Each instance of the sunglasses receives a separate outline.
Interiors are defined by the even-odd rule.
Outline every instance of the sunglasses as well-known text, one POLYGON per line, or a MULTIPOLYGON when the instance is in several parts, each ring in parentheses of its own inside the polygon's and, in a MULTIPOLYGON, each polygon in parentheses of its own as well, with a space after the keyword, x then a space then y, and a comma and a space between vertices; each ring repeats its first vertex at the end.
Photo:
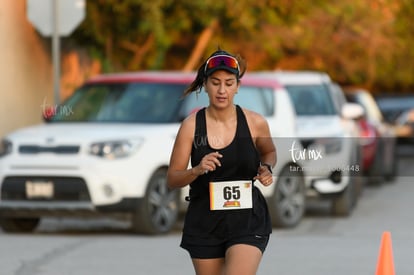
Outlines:
POLYGON ((225 55, 215 55, 217 56, 210 57, 206 62, 205 68, 205 72, 210 69, 216 68, 216 67, 224 65, 232 69, 237 69, 235 70, 239 71, 239 65, 237 59, 231 56, 225 55))

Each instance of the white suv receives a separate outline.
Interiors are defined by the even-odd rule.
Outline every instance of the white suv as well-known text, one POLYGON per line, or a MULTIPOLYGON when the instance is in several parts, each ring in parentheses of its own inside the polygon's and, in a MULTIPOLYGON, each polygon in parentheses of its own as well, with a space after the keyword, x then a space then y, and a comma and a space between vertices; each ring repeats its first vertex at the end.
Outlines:
POLYGON ((340 97, 345 97, 326 73, 307 71, 277 71, 258 73, 263 76, 275 79, 282 84, 289 94, 295 106, 297 118, 295 128, 295 133, 300 140, 298 144, 293 144, 289 149, 293 161, 301 162, 307 188, 307 196, 332 200, 332 213, 336 215, 349 215, 357 201, 360 188, 361 158, 361 151, 358 128, 354 120, 363 114, 362 107, 351 103, 339 104, 340 97))
MULTIPOLYGON (((4 137, 0 144, 0 224, 5 232, 33 231, 43 216, 75 216, 97 214, 123 214, 132 220, 132 229, 136 232, 151 234, 168 232, 175 224, 179 211, 187 209, 184 198, 188 195, 188 190, 169 190, 166 184, 166 175, 170 154, 180 121, 190 113, 207 104, 207 98, 204 93, 191 95, 181 100, 183 90, 195 77, 193 73, 151 72, 99 75, 81 86, 66 102, 42 112, 47 118, 47 123, 18 130, 4 137)), ((295 125, 294 108, 286 91, 274 80, 264 80, 246 75, 242 80, 242 85, 235 99, 237 104, 263 114, 273 126, 272 135, 276 137, 293 137, 295 125)), ((292 162, 288 151, 281 150, 278 154, 278 163, 274 170, 278 184, 266 188, 258 184, 268 200, 274 224, 287 227, 297 225, 303 216, 305 204, 304 180, 297 168, 292 170, 290 166, 300 167, 292 162)))

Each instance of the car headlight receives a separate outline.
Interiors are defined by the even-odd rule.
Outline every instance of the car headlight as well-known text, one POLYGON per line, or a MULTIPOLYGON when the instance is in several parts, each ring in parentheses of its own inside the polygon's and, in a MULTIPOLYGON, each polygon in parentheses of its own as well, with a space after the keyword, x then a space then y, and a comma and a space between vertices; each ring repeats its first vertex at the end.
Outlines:
POLYGON ((10 153, 11 153, 12 148, 12 144, 9 140, 5 139, 2 139, 0 142, 0 157, 2 157, 10 153))
POLYGON ((142 143, 144 139, 139 139, 135 140, 126 140, 112 141, 98 142, 91 144, 90 148, 89 153, 93 155, 109 159, 115 159, 129 156, 137 150, 142 143))

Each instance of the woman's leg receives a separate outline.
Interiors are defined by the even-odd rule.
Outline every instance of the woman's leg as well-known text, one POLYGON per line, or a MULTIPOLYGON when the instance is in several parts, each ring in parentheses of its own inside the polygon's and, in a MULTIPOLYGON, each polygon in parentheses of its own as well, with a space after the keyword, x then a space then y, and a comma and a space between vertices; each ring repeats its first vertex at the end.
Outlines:
POLYGON ((229 247, 226 252, 225 263, 225 275, 255 275, 257 271, 262 257, 262 253, 260 249, 255 246, 251 245, 243 244, 236 244, 229 247))
POLYGON ((199 259, 193 258, 192 260, 196 274, 197 275, 223 275, 224 265, 224 258, 203 259, 199 259))

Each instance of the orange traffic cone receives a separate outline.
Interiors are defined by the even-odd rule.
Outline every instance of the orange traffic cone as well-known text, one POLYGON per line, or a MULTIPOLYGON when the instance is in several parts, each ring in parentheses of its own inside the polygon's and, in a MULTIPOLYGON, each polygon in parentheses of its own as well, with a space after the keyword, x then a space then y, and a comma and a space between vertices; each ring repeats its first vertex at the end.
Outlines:
POLYGON ((395 275, 395 272, 393 258, 392 246, 391 237, 391 233, 387 231, 383 233, 380 247, 378 261, 377 266, 376 275, 395 275))

